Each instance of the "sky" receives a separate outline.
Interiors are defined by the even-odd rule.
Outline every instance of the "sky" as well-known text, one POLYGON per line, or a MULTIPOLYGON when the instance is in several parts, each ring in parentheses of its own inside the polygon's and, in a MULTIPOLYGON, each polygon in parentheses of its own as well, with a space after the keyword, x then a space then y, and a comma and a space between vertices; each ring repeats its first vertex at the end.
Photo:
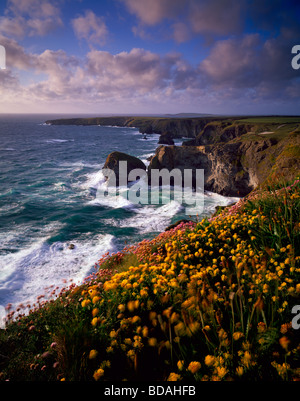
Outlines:
POLYGON ((231 115, 268 115, 273 114, 300 115, 300 71, 292 68, 292 47, 300 44, 300 0, 96 0, 0 0, 0 45, 4 46, 6 53, 6 69, 0 69, 0 113, 73 113, 102 115, 107 114, 158 114, 195 113, 231 115))

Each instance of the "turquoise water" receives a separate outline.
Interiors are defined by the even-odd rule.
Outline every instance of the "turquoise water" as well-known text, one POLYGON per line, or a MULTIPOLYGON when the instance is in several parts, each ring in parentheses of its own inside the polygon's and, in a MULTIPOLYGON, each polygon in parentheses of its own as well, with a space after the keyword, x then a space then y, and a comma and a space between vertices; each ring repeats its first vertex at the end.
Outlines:
MULTIPOLYGON (((72 280, 79 284, 94 268, 95 264, 106 251, 112 252, 122 249, 125 243, 133 243, 145 238, 151 238, 170 224, 185 216, 182 206, 174 200, 164 205, 134 205, 123 197, 102 199, 97 196, 97 190, 103 187, 104 181, 101 170, 108 154, 115 150, 121 151, 138 157, 147 163, 147 158, 152 155, 158 145, 158 135, 149 136, 146 141, 136 128, 103 127, 97 126, 53 126, 43 124, 48 119, 62 117, 49 115, 9 116, 1 115, 0 120, 0 307, 10 303, 16 306, 20 303, 32 303, 42 293, 47 298, 54 288, 62 288, 72 280)), ((216 205, 231 203, 232 199, 212 194, 206 194, 204 214, 210 214, 216 205)))

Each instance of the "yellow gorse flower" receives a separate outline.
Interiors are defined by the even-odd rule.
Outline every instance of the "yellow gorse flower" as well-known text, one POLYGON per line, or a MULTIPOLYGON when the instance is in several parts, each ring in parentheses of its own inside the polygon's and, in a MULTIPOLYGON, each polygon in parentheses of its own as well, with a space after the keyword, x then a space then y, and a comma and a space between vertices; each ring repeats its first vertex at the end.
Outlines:
MULTIPOLYGON (((107 336, 111 333, 118 333, 117 337, 111 336, 110 352, 127 354, 133 370, 138 370, 143 362, 143 354, 152 353, 160 361, 171 359, 169 355, 188 355, 179 351, 192 343, 195 361, 184 364, 183 360, 178 361, 179 377, 200 372, 196 377, 205 380, 221 380, 249 374, 256 365, 258 352, 254 347, 264 347, 271 321, 282 321, 290 306, 300 292, 299 276, 300 270, 300 258, 291 244, 283 243, 273 249, 263 249, 259 242, 261 226, 268 231, 274 222, 264 215, 261 206, 247 209, 245 200, 241 200, 235 206, 210 219, 204 219, 188 229, 182 229, 164 233, 158 238, 144 242, 133 249, 137 264, 113 276, 100 285, 85 286, 80 302, 86 312, 92 313, 93 332, 103 335, 107 327, 107 336), (203 368, 200 362, 204 356, 203 368), (208 354, 214 350, 215 355, 208 354), (253 337, 252 347, 250 341, 253 337)), ((279 341, 278 353, 295 355, 299 352, 290 340, 288 327, 279 341)), ((284 373, 285 367, 276 365, 277 370, 284 373)), ((172 372, 169 377, 177 378, 177 373, 172 372)), ((300 228, 299 223, 295 228, 296 234, 300 228)))
POLYGON ((191 361, 187 369, 193 374, 197 373, 201 367, 201 363, 198 361, 193 361, 192 363, 191 361))

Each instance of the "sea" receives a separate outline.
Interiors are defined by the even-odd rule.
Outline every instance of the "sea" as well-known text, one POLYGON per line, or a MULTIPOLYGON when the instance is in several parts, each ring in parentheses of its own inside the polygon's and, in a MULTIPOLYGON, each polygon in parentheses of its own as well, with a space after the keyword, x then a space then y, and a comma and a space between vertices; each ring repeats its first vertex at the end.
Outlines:
MULTIPOLYGON (((0 116, 0 310, 9 304, 15 309, 22 305, 31 305, 41 298, 50 299, 56 290, 64 288, 72 283, 79 284, 89 275, 95 271, 95 265, 103 254, 117 252, 123 249, 126 245, 153 238, 170 224, 187 217, 180 202, 172 200, 165 204, 151 205, 132 204, 122 192, 119 196, 99 197, 97 193, 105 184, 102 168, 108 155, 113 151, 121 151, 137 157, 148 164, 158 145, 159 135, 153 134, 144 139, 137 128, 130 128, 106 126, 58 126, 44 124, 48 119, 75 117, 68 115, 1 115, 0 116)), ((199 218, 211 215, 217 205, 229 205, 237 199, 224 197, 217 194, 206 192, 204 196, 204 207, 199 218)), ((180 145, 183 139, 178 139, 175 144, 180 145)))

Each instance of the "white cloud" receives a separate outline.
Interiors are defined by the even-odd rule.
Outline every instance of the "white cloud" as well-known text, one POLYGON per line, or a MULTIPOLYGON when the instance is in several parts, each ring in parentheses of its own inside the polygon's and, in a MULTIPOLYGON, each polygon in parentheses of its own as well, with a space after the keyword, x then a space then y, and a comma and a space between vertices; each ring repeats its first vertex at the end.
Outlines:
POLYGON ((87 10, 84 16, 80 16, 72 20, 72 24, 74 31, 76 35, 79 39, 84 39, 88 42, 94 44, 98 44, 102 45, 106 42, 108 35, 108 30, 105 22, 103 16, 97 16, 92 10, 87 10))
POLYGON ((230 111, 230 105, 236 109, 243 105, 244 109, 253 107, 264 99, 269 99, 268 104, 273 104, 276 100, 285 99, 285 104, 296 102, 298 88, 296 72, 289 67, 290 59, 283 61, 286 49, 282 40, 264 40, 259 34, 249 34, 242 37, 216 41, 207 57, 197 66, 191 66, 178 52, 163 55, 140 48, 135 48, 130 51, 113 54, 107 51, 92 50, 83 58, 73 56, 62 50, 54 51, 48 49, 39 54, 34 54, 27 51, 14 40, 0 35, 0 43, 5 46, 7 55, 7 70, 0 72, 1 110, 5 110, 8 101, 12 106, 17 102, 25 106, 31 104, 37 107, 59 107, 65 111, 72 106, 80 108, 79 103, 88 111, 97 105, 102 105, 107 113, 112 105, 118 105, 120 112, 146 111, 146 105, 158 111, 175 109, 179 111, 186 110, 194 110, 199 105, 199 112, 219 112, 226 107, 230 111), (23 81, 23 71, 33 73, 33 81, 23 81))
MULTIPOLYGON (((184 42, 190 39, 193 35, 201 35, 207 37, 236 33, 241 31, 241 26, 244 20, 243 18, 245 10, 245 0, 236 1, 232 0, 150 0, 119 0, 125 5, 129 12, 136 16, 140 24, 151 27, 168 20, 172 22, 173 36, 174 40, 178 43, 184 42)), ((140 28, 140 30, 145 36, 145 32, 140 28)))
POLYGON ((57 3, 55 2, 50 2, 46 0, 8 0, 6 10, 5 8, 4 16, 0 17, 0 33, 7 36, 17 38, 22 38, 26 36, 43 36, 63 25, 61 14, 59 7, 52 3, 57 3))
POLYGON ((119 0, 123 2, 131 13, 136 15, 142 22, 148 25, 154 25, 160 22, 165 18, 172 18, 179 14, 179 13, 183 11, 186 5, 190 0, 151 0, 151 2, 148 0, 119 0))

